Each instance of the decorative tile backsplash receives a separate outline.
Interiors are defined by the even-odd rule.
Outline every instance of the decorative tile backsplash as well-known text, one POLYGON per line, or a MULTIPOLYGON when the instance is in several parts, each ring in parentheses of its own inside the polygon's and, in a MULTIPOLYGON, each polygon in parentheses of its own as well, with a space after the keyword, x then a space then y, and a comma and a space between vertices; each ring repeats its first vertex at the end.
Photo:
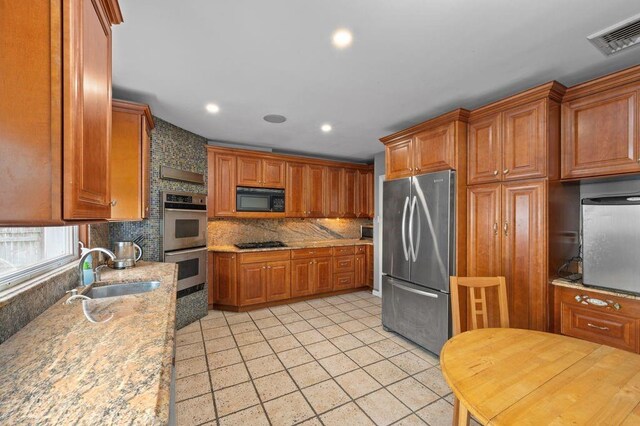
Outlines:
POLYGON ((155 126, 151 134, 151 159, 150 212, 149 219, 136 222, 118 222, 109 224, 109 232, 110 246, 116 241, 129 241, 140 235, 144 235, 144 240, 141 245, 143 249, 143 259, 151 261, 161 261, 161 231, 160 206, 161 192, 170 190, 200 193, 207 193, 206 179, 207 175, 207 166, 206 139, 169 123, 154 116, 155 126), (205 175, 205 184, 201 185, 184 182, 170 181, 160 179, 160 169, 162 165, 205 175))
POLYGON ((367 219, 290 219, 224 219, 208 221, 208 245, 232 245, 238 243, 278 240, 286 242, 360 238, 360 225, 371 225, 371 220, 367 219))

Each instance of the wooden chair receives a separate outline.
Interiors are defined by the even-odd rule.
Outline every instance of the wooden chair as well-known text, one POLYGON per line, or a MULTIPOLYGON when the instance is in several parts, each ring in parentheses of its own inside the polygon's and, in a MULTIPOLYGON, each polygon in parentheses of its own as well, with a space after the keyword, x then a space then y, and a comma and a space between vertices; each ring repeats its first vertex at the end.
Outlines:
MULTIPOLYGON (((507 295, 505 277, 464 277, 450 276, 450 283, 451 301, 453 330, 453 334, 456 335, 460 333, 462 329, 460 310, 459 287, 467 287, 469 307, 468 311, 471 317, 471 330, 478 329, 478 315, 482 319, 481 328, 488 328, 489 320, 487 306, 486 289, 492 287, 497 287, 498 296, 500 328, 509 328, 509 321, 507 295)), ((454 408, 453 425, 469 425, 469 413, 466 407, 456 398, 454 398, 454 408)))

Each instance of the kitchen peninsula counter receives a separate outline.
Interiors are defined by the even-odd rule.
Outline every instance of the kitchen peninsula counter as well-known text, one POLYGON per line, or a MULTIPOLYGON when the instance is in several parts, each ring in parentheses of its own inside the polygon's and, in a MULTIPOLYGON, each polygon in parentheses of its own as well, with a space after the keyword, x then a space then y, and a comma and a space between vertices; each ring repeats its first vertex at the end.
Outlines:
POLYGON ((208 250, 212 252, 219 252, 242 253, 256 252, 280 250, 288 250, 308 248, 334 247, 345 246, 368 245, 373 245, 373 240, 347 239, 335 239, 333 240, 303 241, 293 242, 285 242, 286 247, 263 248, 247 249, 241 249, 233 245, 213 245, 208 247, 208 250))

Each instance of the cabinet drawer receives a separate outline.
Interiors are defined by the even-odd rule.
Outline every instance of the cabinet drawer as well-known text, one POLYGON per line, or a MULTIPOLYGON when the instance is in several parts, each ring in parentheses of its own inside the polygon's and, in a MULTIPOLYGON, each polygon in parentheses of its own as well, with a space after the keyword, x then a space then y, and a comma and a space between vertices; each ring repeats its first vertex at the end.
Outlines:
POLYGON ((355 284, 355 278, 353 272, 349 272, 345 273, 338 273, 334 274, 334 278, 333 289, 336 290, 354 288, 355 284))
POLYGON ((334 273, 349 272, 353 272, 354 270, 355 258, 354 254, 349 256, 344 256, 334 257, 334 263, 333 267, 334 273))
POLYGON ((355 246, 355 253, 358 254, 366 254, 366 252, 367 246, 363 245, 358 245, 360 246, 355 246))
POLYGON ((332 247, 322 247, 320 248, 310 248, 291 250, 291 259, 296 259, 318 257, 324 257, 332 255, 332 247))
POLYGON ((561 332, 566 335, 584 339, 597 343, 604 344, 634 352, 638 352, 638 328, 636 319, 603 312, 598 312, 586 307, 573 306, 568 304, 562 304, 562 311, 561 332))
POLYGON ((290 250, 274 250, 272 251, 241 253, 239 256, 239 263, 254 263, 275 261, 290 260, 290 250))
POLYGON ((336 256, 350 255, 355 254, 355 247, 353 246, 340 246, 338 247, 334 247, 333 250, 333 255, 336 256))

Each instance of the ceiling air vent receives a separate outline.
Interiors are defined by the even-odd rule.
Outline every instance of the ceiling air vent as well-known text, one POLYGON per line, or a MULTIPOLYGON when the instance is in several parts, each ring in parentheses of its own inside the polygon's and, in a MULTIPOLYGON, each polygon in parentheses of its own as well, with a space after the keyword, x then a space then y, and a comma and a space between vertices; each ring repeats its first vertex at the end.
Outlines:
POLYGON ((601 52, 607 56, 614 54, 640 43, 640 14, 628 19, 587 37, 589 41, 595 45, 601 52))

